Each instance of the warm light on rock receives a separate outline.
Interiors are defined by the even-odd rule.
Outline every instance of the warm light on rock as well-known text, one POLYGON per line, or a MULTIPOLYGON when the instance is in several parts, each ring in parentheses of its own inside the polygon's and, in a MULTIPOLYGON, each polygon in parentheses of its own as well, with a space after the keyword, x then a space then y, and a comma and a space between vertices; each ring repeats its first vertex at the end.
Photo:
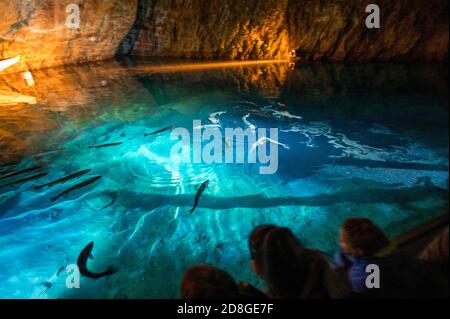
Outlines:
POLYGON ((29 86, 34 86, 35 84, 33 77, 31 73, 31 72, 28 71, 23 73, 23 77, 28 87, 29 86))

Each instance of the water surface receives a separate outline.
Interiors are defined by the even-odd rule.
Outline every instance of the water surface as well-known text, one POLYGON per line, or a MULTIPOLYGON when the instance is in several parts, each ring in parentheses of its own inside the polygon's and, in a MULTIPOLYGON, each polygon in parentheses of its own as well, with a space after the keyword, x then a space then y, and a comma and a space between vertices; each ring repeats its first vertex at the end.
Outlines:
MULTIPOLYGON (((246 240, 253 227, 270 223, 290 227, 306 245, 331 253, 336 249, 337 228, 348 216, 370 217, 392 237, 445 213, 448 203, 448 67, 443 65, 346 64, 319 64, 299 65, 292 71, 285 63, 210 69, 182 70, 158 72, 144 62, 125 61, 34 71, 37 87, 27 93, 38 96, 38 104, 0 107, 0 158, 2 163, 16 162, 20 164, 0 168, 0 179, 8 173, 40 165, 36 171, 0 180, 0 298, 127 298, 178 297, 178 287, 183 271, 196 263, 205 262, 224 268, 239 280, 246 280, 256 285, 262 284, 250 271, 246 240), (169 132, 145 137, 144 134, 172 125, 192 129, 192 120, 197 119, 207 124, 209 113, 225 111, 220 117, 221 127, 247 127, 241 118, 249 113, 248 121, 260 128, 279 128, 279 141, 289 145, 289 149, 279 147, 279 168, 275 175, 259 175, 259 164, 177 164, 170 161, 170 149, 177 142, 170 140, 169 132), (115 275, 94 281, 83 277, 80 289, 65 289, 65 274, 56 275, 62 266, 75 262, 79 252, 90 241, 95 241, 94 258, 90 263, 92 270, 102 270, 111 263, 121 268, 115 275), (78 180, 37 190, 33 187, 84 169, 92 170, 78 180), (53 202, 49 200, 69 187, 95 176, 101 176, 100 180, 53 202), (206 180, 210 181, 197 210, 189 215, 197 188, 206 180), (4 185, 42 172, 48 172, 47 176, 28 182, 8 186, 4 185), (88 147, 110 143, 122 144, 101 148, 88 147), (42 282, 52 282, 48 291, 42 282)), ((9 78, 11 87, 21 88, 20 79, 9 78)))

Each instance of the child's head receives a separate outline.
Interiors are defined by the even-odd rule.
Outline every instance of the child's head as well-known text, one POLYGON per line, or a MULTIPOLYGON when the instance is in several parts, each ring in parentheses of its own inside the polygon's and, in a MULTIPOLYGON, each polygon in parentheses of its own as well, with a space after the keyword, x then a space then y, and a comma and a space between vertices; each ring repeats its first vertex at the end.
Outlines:
POLYGON ((221 299, 238 298, 238 286, 229 274, 222 270, 212 266, 204 264, 201 264, 188 269, 185 273, 182 280, 181 291, 182 298, 189 299, 221 299))
POLYGON ((251 234, 249 240, 249 246, 250 250, 252 267, 255 273, 262 277, 268 284, 273 293, 288 296, 295 296, 302 287, 302 283, 306 281, 305 277, 311 263, 306 251, 291 231, 286 228, 269 225, 256 227, 251 234))
POLYGON ((389 245, 389 240, 382 230, 366 218, 352 218, 345 221, 340 230, 340 246, 344 253, 351 255, 360 257, 365 256, 370 256, 375 254, 382 249, 389 245))

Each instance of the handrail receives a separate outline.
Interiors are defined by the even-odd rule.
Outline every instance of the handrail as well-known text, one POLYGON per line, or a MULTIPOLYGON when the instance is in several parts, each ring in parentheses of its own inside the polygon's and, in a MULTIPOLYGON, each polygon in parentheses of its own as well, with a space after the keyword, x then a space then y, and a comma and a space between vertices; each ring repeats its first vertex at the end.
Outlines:
POLYGON ((393 241, 397 246, 401 248, 402 246, 406 245, 412 241, 433 231, 449 223, 449 214, 447 213, 440 216, 430 221, 420 225, 394 238, 393 241))

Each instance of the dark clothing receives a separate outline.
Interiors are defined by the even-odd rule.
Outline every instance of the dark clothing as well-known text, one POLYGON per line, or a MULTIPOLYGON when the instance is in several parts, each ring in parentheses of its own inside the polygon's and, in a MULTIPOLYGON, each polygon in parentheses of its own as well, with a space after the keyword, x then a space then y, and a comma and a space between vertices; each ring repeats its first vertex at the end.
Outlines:
MULTIPOLYGON (((286 291, 272 287, 269 287, 269 294, 271 298, 278 299, 344 299, 350 297, 351 291, 347 278, 334 269, 327 256, 318 250, 306 249, 308 256, 309 263, 306 274, 304 274, 303 279, 295 291, 286 291)), ((292 282, 299 281, 294 272, 292 275, 292 282)))
POLYGON ((253 286, 246 282, 242 282, 238 284, 239 298, 242 299, 252 299, 256 300, 267 299, 269 298, 265 293, 253 286))
POLYGON ((373 298, 439 298, 448 296, 448 283, 443 282, 442 277, 435 273, 423 263, 416 259, 398 251, 395 251, 391 253, 383 256, 361 257, 355 257, 346 255, 341 252, 338 253, 336 261, 339 265, 346 269, 354 292, 373 298), (380 283, 380 288, 367 288, 366 283, 366 278, 371 273, 366 273, 366 266, 373 263, 379 267, 380 283))
POLYGON ((419 256, 420 259, 431 266, 435 267, 439 271, 441 271, 448 279, 449 271, 449 228, 447 227, 442 233, 429 244, 419 256))

